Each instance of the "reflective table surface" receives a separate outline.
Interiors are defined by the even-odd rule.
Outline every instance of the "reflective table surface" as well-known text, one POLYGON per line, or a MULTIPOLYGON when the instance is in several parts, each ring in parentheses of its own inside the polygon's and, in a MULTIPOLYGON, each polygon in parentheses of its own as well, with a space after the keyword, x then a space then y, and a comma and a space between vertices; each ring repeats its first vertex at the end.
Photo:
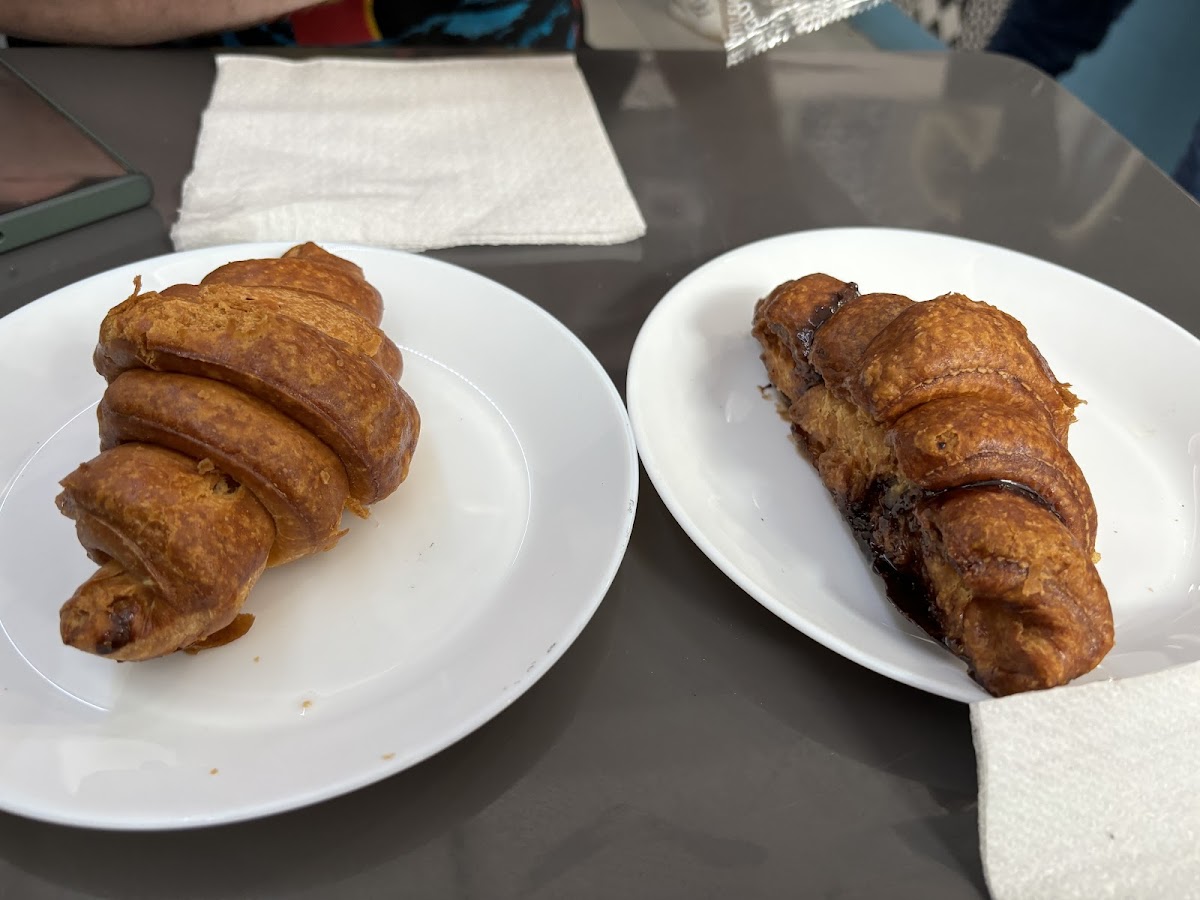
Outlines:
MULTIPOLYGON (((126 834, 80 831, 0 814, 0 898, 153 897, 757 898, 970 898, 986 896, 978 849, 975 763, 967 707, 912 690, 852 664, 793 630, 738 590, 692 545, 645 481, 629 552, 599 613, 557 666, 501 716, 438 756, 382 783, 319 805, 259 821, 189 832, 126 834)), ((548 309, 585 341, 620 388, 637 329, 657 301, 681 277, 724 250, 770 235, 825 226, 872 225, 926 229, 993 242, 1073 268, 1140 299, 1197 333, 1200 313, 1192 288, 1200 279, 1200 208, 1117 134, 1053 82, 1014 61, 986 55, 817 54, 796 60, 764 56, 729 70, 717 53, 583 53, 579 60, 647 224, 645 239, 617 247, 462 248, 432 253, 510 286, 548 309)), ((44 49, 0 53, 154 181, 153 205, 0 256, 0 314, 94 272, 170 250, 168 235, 215 71, 207 53, 44 49)))

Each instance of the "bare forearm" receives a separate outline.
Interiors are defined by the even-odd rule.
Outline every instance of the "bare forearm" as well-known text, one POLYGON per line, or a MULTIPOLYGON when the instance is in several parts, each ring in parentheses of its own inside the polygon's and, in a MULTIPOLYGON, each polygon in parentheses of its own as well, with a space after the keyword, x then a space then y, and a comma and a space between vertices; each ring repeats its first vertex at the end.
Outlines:
POLYGON ((0 0, 0 34, 57 43, 78 43, 124 45, 146 44, 262 23, 314 4, 317 0, 0 0))

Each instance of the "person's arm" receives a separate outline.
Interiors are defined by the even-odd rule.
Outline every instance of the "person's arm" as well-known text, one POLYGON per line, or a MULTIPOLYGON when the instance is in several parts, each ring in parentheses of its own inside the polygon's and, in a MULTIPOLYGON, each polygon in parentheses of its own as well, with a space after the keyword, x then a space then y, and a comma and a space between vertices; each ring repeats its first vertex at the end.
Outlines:
POLYGON ((147 44, 259 24, 316 4, 316 0, 0 0, 0 33, 26 39, 56 43, 126 45, 147 44))

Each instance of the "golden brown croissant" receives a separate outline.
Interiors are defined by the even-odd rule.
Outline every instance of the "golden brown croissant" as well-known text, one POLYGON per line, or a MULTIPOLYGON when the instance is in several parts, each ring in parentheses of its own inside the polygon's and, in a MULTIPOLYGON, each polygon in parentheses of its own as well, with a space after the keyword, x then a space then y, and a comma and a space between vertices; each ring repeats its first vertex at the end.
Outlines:
MULTIPOLYGON (((226 274, 198 285, 176 285, 159 292, 136 292, 108 312, 101 326, 93 363, 109 383, 98 409, 102 453, 64 479, 57 505, 75 521, 80 542, 101 567, 60 610, 61 637, 69 645, 120 660, 148 659, 184 648, 212 647, 245 632, 250 618, 238 613, 263 569, 326 550, 338 542, 343 509, 366 515, 365 507, 390 495, 406 477, 421 425, 417 409, 397 380, 403 367, 399 349, 363 314, 364 298, 379 297, 354 264, 308 243, 291 249, 283 260, 253 260, 222 267, 226 274), (249 276, 250 284, 228 283, 230 273, 249 276)), ((365 311, 377 321, 382 307, 365 304, 365 311)))
POLYGON ((206 304, 231 306, 251 310, 267 310, 296 320, 317 329, 331 337, 354 346, 373 359, 393 378, 398 379, 402 376, 402 359, 399 349, 383 332, 351 308, 309 291, 290 288, 228 285, 224 284, 195 285, 180 284, 162 290, 162 295, 194 299, 206 304))
POLYGON ((215 469, 200 470, 195 460, 149 444, 131 443, 107 450, 66 477, 58 502, 61 511, 74 520, 80 541, 102 568, 62 607, 60 624, 64 643, 121 660, 146 658, 167 653, 229 625, 263 569, 275 534, 271 518, 249 491, 215 469))
POLYGON ((290 287, 321 295, 355 309, 375 326, 381 322, 383 309, 382 300, 377 290, 363 279, 343 266, 330 264, 325 256, 297 250, 297 254, 277 259, 235 261, 222 266, 205 276, 201 284, 223 284, 264 287, 290 287))
POLYGON ((340 536, 339 525, 350 490, 345 470, 337 455, 312 433, 270 405, 220 381, 188 375, 131 369, 116 377, 105 392, 98 409, 102 451, 127 442, 141 442, 165 447, 199 460, 205 459, 246 487, 271 516, 276 526, 267 565, 277 565, 332 547, 340 536))
POLYGON ((966 662, 973 677, 989 692, 1000 695, 1062 684, 1094 668, 1113 645, 1113 623, 1107 595, 1093 564, 1097 522, 1095 506, 1086 481, 1065 443, 1078 399, 1057 379, 1018 321, 995 308, 954 293, 918 304, 898 294, 859 294, 856 285, 816 273, 781 285, 756 304, 752 330, 798 441, 871 556, 895 606, 966 662))
POLYGON ((151 292, 135 294, 109 312, 102 324, 94 358, 97 371, 109 382, 126 369, 141 368, 197 375, 228 383, 265 401, 301 424, 336 452, 346 468, 354 498, 367 505, 388 496, 406 477, 418 420, 412 400, 384 370, 360 350, 288 316, 251 305, 243 307, 151 292))

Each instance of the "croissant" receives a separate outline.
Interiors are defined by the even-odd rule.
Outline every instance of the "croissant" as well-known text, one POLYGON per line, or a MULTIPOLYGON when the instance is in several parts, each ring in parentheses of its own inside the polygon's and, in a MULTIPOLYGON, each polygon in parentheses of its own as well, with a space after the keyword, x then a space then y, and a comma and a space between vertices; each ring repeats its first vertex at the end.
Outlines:
POLYGON ((991 694, 1003 695, 1061 685, 1093 669, 1113 646, 1113 622, 1107 594, 1095 567, 1096 509, 1087 481, 1067 448, 1067 435, 1079 399, 1057 379, 1019 321, 996 308, 954 293, 919 303, 897 294, 860 294, 856 285, 821 273, 783 283, 755 304, 752 331, 795 438, 872 559, 894 606, 965 662, 972 677, 991 694))
POLYGON ((214 271, 196 285, 174 285, 159 292, 136 291, 104 316, 92 362, 108 384, 97 410, 101 453, 64 478, 57 508, 75 522, 78 539, 99 568, 60 609, 60 633, 65 645, 118 660, 138 660, 218 645, 243 634, 253 619, 239 612, 263 571, 331 548, 340 540, 343 510, 366 516, 366 508, 392 494, 407 476, 420 431, 419 410, 398 383, 403 369, 400 350, 377 326, 383 312, 380 297, 356 265, 312 244, 303 244, 278 259, 233 262, 214 271))

